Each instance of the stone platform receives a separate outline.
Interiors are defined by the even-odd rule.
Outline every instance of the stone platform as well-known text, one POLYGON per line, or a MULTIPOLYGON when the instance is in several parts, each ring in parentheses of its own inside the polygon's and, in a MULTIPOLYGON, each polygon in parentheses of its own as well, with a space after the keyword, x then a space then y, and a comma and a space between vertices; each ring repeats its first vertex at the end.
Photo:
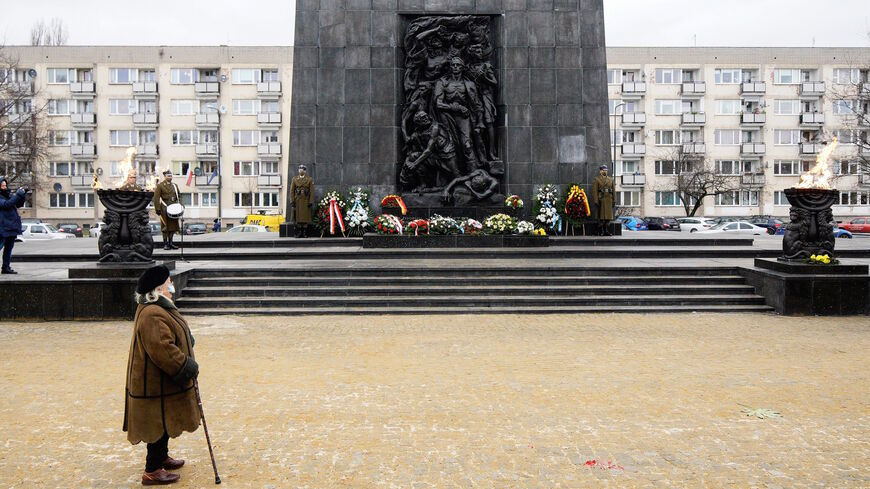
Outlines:
POLYGON ((364 249, 375 248, 544 248, 549 246, 549 238, 545 236, 490 235, 484 236, 447 235, 433 235, 409 236, 366 234, 363 238, 362 244, 364 249))

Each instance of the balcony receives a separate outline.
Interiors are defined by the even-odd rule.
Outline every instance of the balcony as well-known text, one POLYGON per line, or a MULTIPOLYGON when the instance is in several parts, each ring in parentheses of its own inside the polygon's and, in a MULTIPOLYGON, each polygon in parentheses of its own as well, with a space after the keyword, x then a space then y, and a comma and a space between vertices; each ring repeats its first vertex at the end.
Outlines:
POLYGON ((622 90, 623 98, 636 98, 643 97, 646 92, 646 82, 624 82, 622 85, 622 90))
POLYGON ((74 113, 70 115, 71 123, 73 127, 78 128, 94 128, 96 125, 96 113, 74 113))
POLYGON ((257 91, 259 98, 264 99, 276 99, 280 97, 281 93, 281 82, 273 81, 269 82, 259 82, 257 85, 257 91))
POLYGON ((7 84, 7 89, 10 94, 10 98, 14 98, 18 95, 29 95, 33 93, 34 88, 32 82, 11 82, 7 84))
POLYGON ((686 97, 703 97, 706 92, 706 82, 682 82, 682 95, 686 97))
POLYGON ((862 185, 870 185, 870 173, 862 173, 861 175, 860 173, 859 183, 862 185))
POLYGON ((195 150, 197 157, 204 156, 211 156, 213 157, 218 155, 218 143, 200 143, 195 145, 195 150))
POLYGON ((800 124, 804 126, 814 126, 816 127, 824 125, 825 121, 824 113, 814 112, 807 112, 801 114, 800 119, 800 124))
POLYGON ((219 82, 196 82, 194 87, 196 96, 202 98, 216 98, 219 93, 219 82))
POLYGON ((702 143, 686 143, 682 145, 682 149, 683 153, 693 155, 701 155, 706 153, 706 145, 702 143))
POLYGON ((259 187, 276 187, 281 186, 281 175, 259 175, 257 178, 257 183, 259 187))
POLYGON ((31 113, 8 113, 8 125, 10 125, 5 128, 8 130, 12 130, 14 128, 9 126, 15 126, 28 125, 32 123, 33 118, 31 113))
POLYGON ((643 126, 646 122, 646 113, 623 113, 622 116, 622 126, 643 126))
POLYGON ((259 144, 257 148, 258 150, 258 154, 260 157, 273 158, 280 158, 281 154, 281 143, 266 143, 264 144, 259 144))
POLYGON ((802 82, 800 90, 800 95, 803 97, 814 98, 823 96, 825 93, 825 82, 816 81, 814 82, 802 82))
POLYGON ((622 151, 622 157, 636 157, 638 158, 644 156, 646 153, 646 147, 644 144, 630 143, 624 143, 621 145, 622 151))
POLYGON ((742 143, 740 154, 746 156, 753 156, 764 155, 766 152, 766 145, 763 143, 742 143))
POLYGON ((763 125, 766 121, 766 114, 762 113, 745 113, 741 115, 741 124, 749 126, 763 125))
POLYGON ((133 94, 134 98, 139 99, 153 99, 157 97, 158 87, 157 82, 133 82, 133 94))
POLYGON ((197 127, 219 127, 219 113, 200 113, 195 115, 195 123, 197 127))
POLYGON ((746 186, 755 187, 760 187, 764 186, 766 182, 766 178, 764 174, 760 173, 750 173, 746 174, 743 174, 741 180, 742 185, 746 186))
POLYGON ((706 124, 706 115, 703 111, 698 113, 683 113, 681 120, 681 125, 688 126, 700 126, 706 124))
POLYGON ((195 176, 195 183, 196 187, 215 187, 220 186, 221 179, 220 175, 214 175, 210 173, 203 175, 195 176))
POLYGON ((95 96, 95 82, 73 82, 69 84, 69 85, 72 98, 77 99, 93 99, 95 96))
POLYGON ((259 125, 264 126, 270 126, 281 125, 282 118, 280 113, 257 113, 257 121, 259 125))
POLYGON ((645 185, 646 181, 645 174, 627 174, 621 176, 621 185, 624 187, 641 187, 645 185))
POLYGON ((159 148, 157 144, 151 143, 149 144, 142 144, 137 146, 137 152, 136 159, 154 159, 158 158, 159 154, 159 148))
POLYGON ((824 145, 819 143, 800 143, 800 149, 799 151, 801 155, 814 155, 821 151, 824 147, 824 145))
POLYGON ((70 185, 75 188, 90 188, 93 184, 93 174, 87 174, 83 175, 75 175, 70 177, 70 185))
POLYGON ((137 113, 132 116, 134 126, 138 127, 150 128, 155 128, 158 124, 158 113, 137 113))
POLYGON ((70 146, 71 155, 74 159, 78 159, 93 160, 96 156, 96 145, 92 143, 86 144, 74 144, 70 146))
POLYGON ((745 82, 741 84, 740 95, 751 96, 763 96, 766 92, 766 86, 765 82, 745 82))

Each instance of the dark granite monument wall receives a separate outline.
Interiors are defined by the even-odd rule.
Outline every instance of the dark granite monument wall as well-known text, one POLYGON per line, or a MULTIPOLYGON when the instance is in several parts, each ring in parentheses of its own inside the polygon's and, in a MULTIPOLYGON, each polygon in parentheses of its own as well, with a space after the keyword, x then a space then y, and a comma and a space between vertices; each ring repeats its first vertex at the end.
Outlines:
POLYGON ((589 186, 599 164, 610 162, 605 50, 602 0, 297 0, 291 116, 290 155, 291 175, 299 163, 306 164, 316 184, 318 197, 328 188, 361 185, 371 186, 375 198, 396 191, 397 165, 401 165, 400 117, 402 108, 403 40, 408 23, 420 15, 487 15, 493 17, 494 66, 499 84, 497 97, 499 150, 505 163, 504 194, 516 193, 529 200, 535 185, 551 182, 561 184, 581 180, 589 186))

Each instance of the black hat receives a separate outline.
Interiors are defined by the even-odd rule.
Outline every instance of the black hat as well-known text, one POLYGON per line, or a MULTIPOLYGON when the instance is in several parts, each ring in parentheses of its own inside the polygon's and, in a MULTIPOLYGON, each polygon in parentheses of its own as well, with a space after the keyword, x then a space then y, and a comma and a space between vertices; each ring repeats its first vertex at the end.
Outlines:
POLYGON ((170 271, 165 265, 157 265, 150 268, 146 269, 137 282, 136 292, 140 294, 144 294, 153 290, 163 284, 170 277, 170 271))
POLYGON ((165 169, 162 174, 165 176, 166 175, 172 175, 172 171, 169 169, 165 169))
POLYGON ((599 168, 599 170, 608 170, 608 169, 607 165, 601 165, 599 168))

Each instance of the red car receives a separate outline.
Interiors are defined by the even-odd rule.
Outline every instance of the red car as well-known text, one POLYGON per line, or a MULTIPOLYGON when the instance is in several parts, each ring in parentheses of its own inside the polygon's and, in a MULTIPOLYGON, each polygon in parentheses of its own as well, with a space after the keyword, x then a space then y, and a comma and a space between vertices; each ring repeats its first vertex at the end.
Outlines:
POLYGON ((857 217, 839 224, 839 228, 849 231, 853 233, 870 233, 870 217, 857 217))

